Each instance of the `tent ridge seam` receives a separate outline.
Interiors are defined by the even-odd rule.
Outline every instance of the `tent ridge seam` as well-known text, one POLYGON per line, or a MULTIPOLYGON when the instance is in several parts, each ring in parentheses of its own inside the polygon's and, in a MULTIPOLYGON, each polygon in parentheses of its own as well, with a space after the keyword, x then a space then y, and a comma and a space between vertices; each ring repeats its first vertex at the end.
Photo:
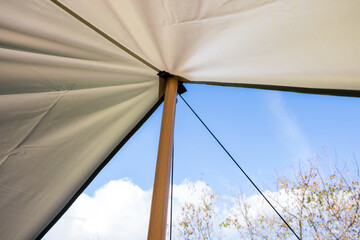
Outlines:
POLYGON ((161 70, 142 58, 126 47, 117 41, 88 21, 79 15, 63 4, 57 0, 49 0, 59 7, 68 13, 72 16, 91 29, 113 44, 127 53, 133 57, 147 66, 158 72, 161 70))

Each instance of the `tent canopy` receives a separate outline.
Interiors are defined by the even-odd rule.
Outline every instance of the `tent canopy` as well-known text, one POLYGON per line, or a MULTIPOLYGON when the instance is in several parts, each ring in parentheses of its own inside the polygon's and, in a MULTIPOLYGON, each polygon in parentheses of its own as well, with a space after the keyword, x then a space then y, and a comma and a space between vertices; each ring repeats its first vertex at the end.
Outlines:
POLYGON ((331 0, 240 0, 236 1, 170 0, 136 1, 56 0, 2 0, 0 14, 0 234, 3 239, 33 239, 39 236, 64 208, 70 204, 89 181, 141 124, 162 100, 163 84, 156 75, 157 69, 164 70, 182 77, 190 83, 200 83, 351 96, 360 96, 360 2, 356 0, 341 1, 331 0), (126 51, 87 25, 91 24, 122 46, 126 47, 126 51), (65 11, 63 5, 86 20, 82 21, 65 11), (143 60, 135 59, 134 54, 143 60), (143 63, 149 63, 154 69, 143 63))

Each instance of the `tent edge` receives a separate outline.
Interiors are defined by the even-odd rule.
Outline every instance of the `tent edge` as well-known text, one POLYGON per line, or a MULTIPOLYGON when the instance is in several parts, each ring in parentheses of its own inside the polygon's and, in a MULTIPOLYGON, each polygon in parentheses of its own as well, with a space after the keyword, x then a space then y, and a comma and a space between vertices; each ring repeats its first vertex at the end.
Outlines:
POLYGON ((351 97, 360 97, 360 90, 335 89, 317 88, 297 87, 289 86, 271 85, 261 84, 239 83, 226 83, 218 82, 196 81, 191 81, 183 81, 183 83, 188 84, 199 84, 219 86, 236 87, 256 89, 267 90, 272 90, 290 92, 309 94, 324 95, 336 96, 351 97))
POLYGON ((57 222, 70 207, 93 180, 110 161, 115 155, 126 143, 141 127, 157 109, 161 104, 164 100, 164 95, 158 99, 158 100, 154 105, 136 125, 118 144, 110 153, 100 164, 95 170, 89 177, 75 193, 65 205, 55 216, 46 226, 34 239, 39 240, 43 238, 47 233, 57 222))

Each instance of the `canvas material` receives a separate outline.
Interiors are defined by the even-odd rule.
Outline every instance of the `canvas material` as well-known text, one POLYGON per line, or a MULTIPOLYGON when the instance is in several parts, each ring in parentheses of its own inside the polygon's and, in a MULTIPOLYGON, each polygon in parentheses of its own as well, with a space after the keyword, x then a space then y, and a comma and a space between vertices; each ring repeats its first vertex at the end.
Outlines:
MULTIPOLYGON (((36 237, 68 201, 94 170, 149 110, 159 98, 159 82, 154 71, 131 57, 48 0, 1 0, 0 21, 0 223, 0 234, 5 239, 30 239, 36 237)), ((315 88, 360 90, 360 27, 359 1, 314 0, 243 0, 239 1, 147 0, 100 1, 96 0, 62 0, 61 2, 154 66, 195 82, 202 82, 239 84, 244 83, 315 88)))
POLYGON ((159 82, 155 72, 111 44, 49 1, 27 1, 1 1, 0 20, 0 213, 0 239, 34 239, 63 207, 80 187, 115 147, 134 127, 154 105, 159 100, 159 82))
POLYGON ((357 25, 360 21, 360 2, 356 0, 349 0, 345 2, 333 0, 221 0, 215 1, 195 0, 140 0, 108 1, 86 0, 73 1, 61 0, 68 6, 97 26, 153 64, 157 67, 195 82, 228 83, 235 85, 241 83, 314 88, 360 90, 360 84, 360 29, 357 25))

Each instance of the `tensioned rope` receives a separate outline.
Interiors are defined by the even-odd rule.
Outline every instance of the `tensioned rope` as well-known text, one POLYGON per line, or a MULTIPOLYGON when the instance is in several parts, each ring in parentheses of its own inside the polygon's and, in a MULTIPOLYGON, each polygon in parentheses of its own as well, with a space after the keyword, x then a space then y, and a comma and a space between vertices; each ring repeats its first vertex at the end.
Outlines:
MULTIPOLYGON (((136 59, 157 72, 161 72, 161 70, 145 60, 133 52, 117 41, 83 18, 79 15, 57 0, 49 0, 56 5, 61 8, 75 18, 94 31, 116 46, 124 51, 136 59)), ((183 97, 179 94, 182 99, 199 120, 223 149, 238 167, 246 177, 263 197, 287 226, 299 240, 301 240, 290 226, 269 201, 263 194, 253 181, 250 178, 221 143, 207 126, 190 106, 183 97)), ((172 189, 173 181, 173 177, 172 175, 171 192, 171 212, 170 219, 171 217, 170 228, 170 238, 171 240, 172 222, 172 207, 173 187, 172 189)), ((173 172, 173 167, 172 170, 173 172)))
POLYGON ((245 176, 251 183, 266 201, 281 219, 285 224, 297 238, 297 239, 301 240, 300 239, 299 237, 291 227, 281 215, 270 202, 262 192, 257 186, 246 173, 232 156, 227 150, 224 146, 207 126, 193 109, 183 97, 183 96, 179 94, 179 95, 188 107, 198 119, 208 131, 217 142, 232 160, 245 176))
POLYGON ((170 202, 170 224, 169 235, 169 239, 172 240, 172 227, 173 223, 172 219, 173 207, 173 188, 174 164, 174 147, 175 145, 173 141, 172 159, 171 166, 171 183, 170 202))
POLYGON ((61 8, 75 18, 94 31, 116 46, 124 51, 133 57, 147 66, 160 73, 160 69, 159 69, 136 54, 114 39, 86 20, 63 4, 61 3, 57 0, 49 0, 51 1, 59 7, 61 8))

